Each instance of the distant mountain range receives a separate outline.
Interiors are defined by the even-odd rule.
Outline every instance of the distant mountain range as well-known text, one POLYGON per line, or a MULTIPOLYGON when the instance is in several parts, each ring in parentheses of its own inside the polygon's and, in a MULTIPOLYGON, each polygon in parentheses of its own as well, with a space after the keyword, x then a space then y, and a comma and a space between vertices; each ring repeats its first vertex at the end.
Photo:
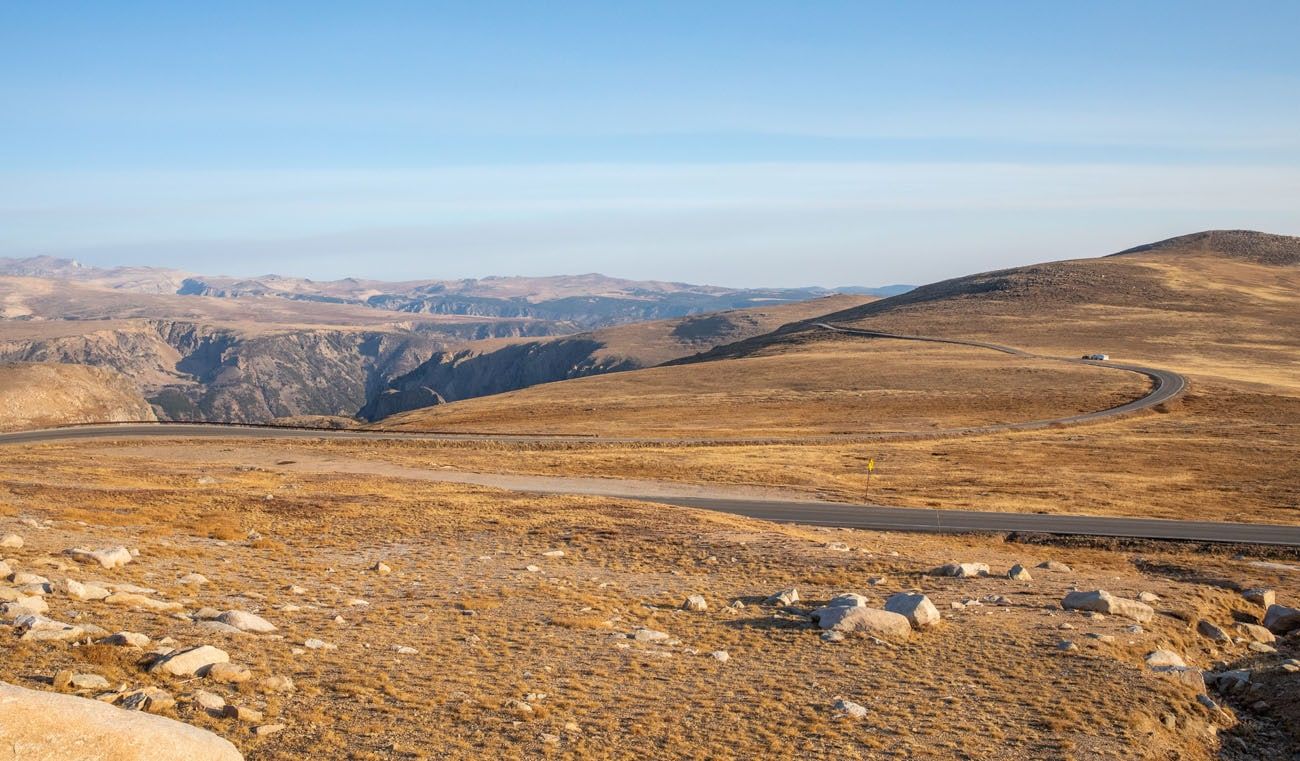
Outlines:
POLYGON ((221 298, 267 298, 355 305, 402 313, 533 319, 564 322, 583 329, 727 310, 796 302, 838 293, 883 296, 895 295, 911 289, 909 285, 866 287, 733 288, 662 281, 636 281, 595 274, 537 277, 489 277, 480 279, 403 281, 397 282, 351 278, 328 281, 270 275, 247 278, 197 275, 170 269, 145 267, 95 268, 71 260, 44 256, 21 259, 0 258, 0 275, 75 281, 117 290, 221 298))

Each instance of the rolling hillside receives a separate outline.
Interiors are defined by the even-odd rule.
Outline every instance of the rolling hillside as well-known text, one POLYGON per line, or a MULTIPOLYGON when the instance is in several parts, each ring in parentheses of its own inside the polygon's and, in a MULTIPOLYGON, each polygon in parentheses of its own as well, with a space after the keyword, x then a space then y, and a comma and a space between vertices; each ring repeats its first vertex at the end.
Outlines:
POLYGON ((79 365, 14 363, 0 365, 0 430, 17 430, 78 423, 101 422, 151 421, 156 419, 149 405, 138 393, 129 381, 111 370, 79 365))

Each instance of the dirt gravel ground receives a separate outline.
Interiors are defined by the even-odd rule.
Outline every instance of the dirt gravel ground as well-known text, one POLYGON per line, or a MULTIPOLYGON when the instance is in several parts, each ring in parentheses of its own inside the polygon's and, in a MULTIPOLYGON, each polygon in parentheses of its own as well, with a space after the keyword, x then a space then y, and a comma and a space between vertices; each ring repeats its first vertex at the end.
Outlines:
POLYGON ((536 497, 486 488, 368 476, 207 465, 200 455, 143 463, 90 447, 60 446, 5 452, 0 479, 0 534, 21 534, 24 546, 0 551, 15 569, 61 579, 136 584, 181 607, 177 613, 135 609, 47 594, 51 619, 147 634, 154 642, 144 649, 80 643, 23 642, 0 626, 0 680, 46 690, 61 670, 101 674, 115 687, 160 686, 180 701, 164 713, 225 735, 251 759, 556 758, 752 758, 756 757, 982 759, 1095 758, 1284 758, 1295 752, 1297 675, 1281 667, 1300 653, 1296 637, 1279 639, 1276 653, 1260 653, 1196 633, 1202 619, 1231 630, 1236 621, 1258 621, 1264 610, 1242 597, 1240 587, 1272 587, 1282 603, 1300 600, 1300 565, 1154 549, 1138 553, 1014 544, 997 537, 941 537, 777 526, 716 514, 591 497, 536 497), (939 608, 944 621, 894 644, 855 635, 830 643, 804 613, 841 592, 861 593, 875 606, 900 590, 922 590, 939 608), (146 673, 140 666, 167 636, 172 647, 211 643, 251 669, 255 678, 239 686, 146 673), (1254 691, 1238 698, 1209 693, 1226 711, 1204 708, 1193 686, 1145 668, 1143 658, 1158 647, 1174 650, 1196 668, 1252 668, 1254 691), (1060 598, 1073 588, 1158 594, 1155 618, 1134 632, 1128 619, 1063 611, 1060 598), (252 611, 278 627, 270 634, 218 634, 192 618, 204 607, 252 611), (111 571, 74 564, 62 552, 71 546, 138 548, 135 562, 111 571), (193 702, 200 688, 264 715, 253 723, 211 716, 193 702), (970 579, 934 578, 925 571, 951 561, 986 562, 992 575, 970 579), (794 586, 803 598, 788 609, 762 603, 768 595, 794 586), (836 714, 839 697, 866 707, 859 720, 836 714), (627 638, 641 626, 668 634, 660 643, 627 638), (291 677, 292 691, 266 691, 263 678, 291 677), (1032 582, 1005 578, 1016 562, 1031 568, 1032 582), (705 596, 707 611, 681 609, 691 594, 705 596), (1037 569, 1045 559, 1068 563, 1069 573, 1037 569), (252 727, 283 724, 283 731, 259 737, 252 727), (206 585, 180 583, 189 572, 203 574, 206 585))

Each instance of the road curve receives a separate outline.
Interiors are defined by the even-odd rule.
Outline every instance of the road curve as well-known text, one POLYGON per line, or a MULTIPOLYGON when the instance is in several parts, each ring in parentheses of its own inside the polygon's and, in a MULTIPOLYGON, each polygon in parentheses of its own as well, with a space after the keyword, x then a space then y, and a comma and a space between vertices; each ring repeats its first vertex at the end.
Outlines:
MULTIPOLYGON (((889 507, 880 505, 739 498, 690 497, 605 487, 599 494, 688 507, 703 508, 772 521, 879 530, 920 531, 953 533, 1025 531, 1067 535, 1088 535, 1153 539, 1268 544, 1300 546, 1300 527, 1270 525, 1065 515, 1030 514, 889 507)), ((123 439, 147 437, 194 438, 425 440, 528 442, 572 440, 597 443, 648 442, 684 443, 676 439, 618 439, 531 435, 428 433, 312 429, 205 423, 120 423, 77 426, 0 434, 0 446, 96 439, 123 439)), ((1176 397, 1187 386, 1184 378, 1175 372, 1135 365, 1052 358, 1139 373, 1151 379, 1154 387, 1148 395, 1118 407, 1065 418, 944 431, 949 434, 1042 428, 1054 425, 1088 422, 1144 409, 1176 397)), ((1038 356, 1015 348, 980 342, 884 333, 816 323, 817 327, 845 334, 877 338, 924 341, 974 346, 1026 357, 1038 356)), ((571 493, 571 487, 524 488, 526 492, 571 493)), ((805 443, 815 439, 791 439, 805 443)))
POLYGON ((1187 389, 1187 381, 1185 377, 1173 371, 1139 365, 1082 359, 1055 357, 1036 354, 1012 347, 979 341, 898 334, 839 326, 818 322, 814 326, 838 333, 865 337, 953 344, 986 349, 1020 357, 1050 360, 1125 371, 1145 376, 1152 381, 1152 389, 1143 397, 1112 408, 1062 418, 959 429, 953 432, 980 433, 1014 430, 1032 430, 1055 426, 1087 423, 1140 411, 1174 399, 1187 389))

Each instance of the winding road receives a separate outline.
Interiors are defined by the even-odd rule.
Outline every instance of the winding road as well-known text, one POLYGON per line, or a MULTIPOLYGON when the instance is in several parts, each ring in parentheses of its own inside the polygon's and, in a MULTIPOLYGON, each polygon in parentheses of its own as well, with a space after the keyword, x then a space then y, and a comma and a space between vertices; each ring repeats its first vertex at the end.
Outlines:
MULTIPOLYGON (((770 521, 877 530, 940 532, 1037 532, 1053 534, 1300 546, 1300 527, 1295 526, 1092 516, 925 509, 758 497, 747 494, 728 495, 726 487, 706 487, 625 479, 579 478, 467 473, 406 468, 405 477, 486 485, 538 493, 593 494, 720 511, 770 521)), ((445 440, 530 443, 572 440, 596 443, 689 443, 693 440, 583 437, 525 434, 418 433, 375 430, 332 430, 202 423, 111 423, 26 431, 0 434, 0 446, 92 440, 114 440, 159 437, 170 439, 228 439, 445 440)), ((931 432, 924 436, 961 435, 1089 423, 1139 411, 1173 399, 1186 388, 1186 380, 1176 372, 1137 365, 1047 357, 1004 346, 980 342, 876 332, 817 323, 813 326, 848 335, 874 338, 948 343, 984 348, 1016 356, 1054 359, 1137 373, 1152 380, 1152 388, 1144 397, 1109 409, 1061 418, 931 432)), ((814 437, 789 440, 808 442, 834 437, 814 437)), ((707 443, 735 443, 709 439, 707 443)))

